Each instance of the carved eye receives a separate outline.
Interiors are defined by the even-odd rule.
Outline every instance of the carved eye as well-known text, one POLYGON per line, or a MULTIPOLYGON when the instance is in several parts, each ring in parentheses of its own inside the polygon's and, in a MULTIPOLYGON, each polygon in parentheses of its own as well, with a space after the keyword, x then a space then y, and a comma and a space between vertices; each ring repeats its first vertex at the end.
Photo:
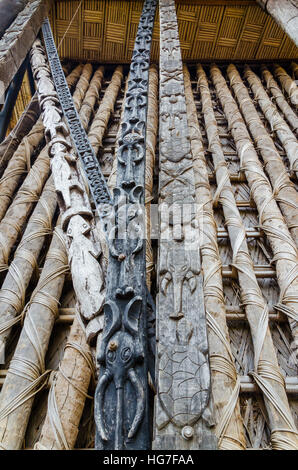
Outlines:
POLYGON ((132 353, 130 348, 129 347, 125 347, 121 352, 121 359, 125 362, 127 362, 131 357, 132 353))
POLYGON ((116 352, 114 351, 109 350, 107 353, 107 358, 109 362, 114 362, 116 357, 116 352))

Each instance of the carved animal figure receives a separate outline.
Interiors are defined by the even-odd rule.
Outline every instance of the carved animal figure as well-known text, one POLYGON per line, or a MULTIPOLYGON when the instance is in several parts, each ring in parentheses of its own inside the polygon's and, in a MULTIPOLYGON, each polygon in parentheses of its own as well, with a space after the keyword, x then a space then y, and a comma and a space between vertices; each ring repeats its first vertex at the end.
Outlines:
POLYGON ((138 336, 138 326, 140 318, 142 303, 142 298, 136 296, 127 304, 123 314, 120 311, 116 303, 111 300, 105 304, 105 331, 97 359, 100 364, 104 365, 105 371, 99 380, 95 394, 95 419, 100 436, 103 441, 108 441, 109 438, 105 423, 104 410, 104 400, 106 388, 111 381, 113 381, 116 389, 117 402, 116 403, 116 410, 115 449, 118 450, 123 448, 123 443, 124 407, 123 398, 125 385, 128 379, 134 388, 136 400, 136 409, 134 417, 126 437, 130 439, 134 437, 142 420, 145 408, 145 393, 143 385, 135 369, 137 363, 143 361, 144 353, 141 343, 138 336))
POLYGON ((102 252, 101 247, 99 243, 90 238, 90 234, 91 228, 88 222, 84 218, 79 215, 75 215, 71 219, 68 226, 67 234, 72 240, 69 250, 69 257, 71 269, 75 292, 80 292, 80 309, 81 313, 86 320, 91 320, 101 312, 103 308, 104 298, 103 291, 103 276, 101 266, 97 260, 102 252), (102 281, 100 285, 98 280, 102 281))

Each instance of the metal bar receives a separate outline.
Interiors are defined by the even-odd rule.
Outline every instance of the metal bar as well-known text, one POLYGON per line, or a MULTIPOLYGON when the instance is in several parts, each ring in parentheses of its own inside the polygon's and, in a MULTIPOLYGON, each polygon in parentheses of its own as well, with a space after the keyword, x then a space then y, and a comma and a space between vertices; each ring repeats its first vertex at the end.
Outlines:
POLYGON ((157 0, 146 0, 142 11, 133 53, 121 127, 117 157, 117 184, 114 190, 115 225, 110 233, 106 301, 104 312, 105 318, 105 327, 97 357, 100 367, 100 375, 95 395, 96 449, 150 449, 148 397, 148 355, 146 307, 144 217, 145 181, 146 128, 150 55, 153 25, 157 0))
POLYGON ((28 61, 28 56, 27 56, 18 70, 8 88, 4 105, 0 113, 0 144, 4 140, 6 133, 11 117, 14 106, 21 86, 28 61))

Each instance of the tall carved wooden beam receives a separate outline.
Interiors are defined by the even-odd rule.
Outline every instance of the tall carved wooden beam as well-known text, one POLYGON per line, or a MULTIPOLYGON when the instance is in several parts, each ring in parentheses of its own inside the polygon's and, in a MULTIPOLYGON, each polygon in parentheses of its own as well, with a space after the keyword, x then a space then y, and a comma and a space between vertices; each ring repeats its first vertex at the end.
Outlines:
MULTIPOLYGON (((223 290, 222 265, 217 240, 217 229, 213 209, 213 200, 208 178, 207 163, 205 157, 202 137, 198 120, 197 111, 193 95, 189 71, 184 64, 184 80, 188 122, 190 133, 190 140, 192 150, 197 202, 203 205, 199 220, 202 235, 201 240, 202 266, 204 281, 204 295, 206 311, 212 385, 212 395, 214 399, 214 413, 216 424, 215 432, 218 437, 218 448, 224 450, 243 450, 246 446, 243 422, 240 412, 240 405, 238 396, 239 392, 240 381, 235 367, 234 360, 229 344, 230 340, 227 324, 227 314, 223 290)), ((208 124, 211 132, 210 120, 206 125, 208 135, 208 124)), ((204 109, 204 100, 202 99, 203 111, 204 109)))
POLYGON ((0 76, 6 90, 27 54, 40 29, 43 20, 47 15, 53 0, 34 0, 27 3, 25 7, 18 15, 0 40, 0 76))
POLYGON ((274 18, 275 20, 294 42, 298 47, 298 7, 297 2, 290 0, 257 0, 258 4, 274 18))
MULTIPOLYGON (((36 149, 42 144, 44 137, 44 127, 41 117, 40 117, 29 132, 24 137, 13 153, 11 153, 10 142, 12 142, 8 140, 6 149, 3 152, 0 165, 0 170, 2 167, 2 161, 4 171, 5 162, 9 162, 8 163, 0 180, 0 220, 3 218, 13 198, 15 191, 17 188, 23 175, 30 170, 32 157, 36 149)), ((66 80, 69 87, 75 84, 80 76, 83 67, 79 65, 70 73, 66 80)), ((39 158, 42 158, 43 149, 37 158, 35 164, 39 158)), ((36 95, 37 101, 39 97, 36 95)))
POLYGON ((105 308, 105 328, 97 358, 100 366, 100 376, 95 395, 96 447, 102 449, 146 449, 150 448, 148 401, 148 386, 146 300, 144 208, 145 198, 145 171, 146 129, 149 71, 151 41, 157 0, 145 0, 141 16, 132 57, 117 155, 117 183, 114 190, 115 223, 109 243, 109 261, 107 279, 107 290, 105 308))
POLYGON ((161 217, 161 225, 158 268, 157 337, 156 377, 157 395, 155 404, 154 449, 214 449, 217 445, 215 434, 211 428, 214 424, 211 400, 211 384, 207 335, 200 256, 199 231, 197 220, 199 213, 196 204, 195 184, 192 155, 188 127, 181 55, 175 6, 174 0, 160 0, 160 165, 159 182, 161 217))
MULTIPOLYGON (((16 449, 21 447, 24 437, 33 402, 29 395, 38 390, 39 383, 48 377, 42 377, 43 371, 42 365, 44 361, 55 318, 57 312, 56 307, 62 290, 65 272, 67 268, 67 252, 60 226, 55 228, 51 246, 48 252, 38 285, 31 297, 20 338, 11 362, 12 368, 7 375, 0 397, 0 408, 9 414, 0 421, 0 435, 1 445, 6 448, 16 449), (36 378, 14 374, 14 358, 17 357, 20 365, 20 351, 26 351, 26 359, 36 371, 36 378), (36 330, 41 346, 38 350, 30 334, 31 329, 36 330), (15 409, 11 409, 11 403, 16 403, 25 394, 26 401, 15 409), (34 379, 36 385, 34 389, 34 379)), ((90 321, 89 328, 83 331, 75 320, 68 339, 68 343, 74 342, 79 343, 78 347, 72 346, 67 348, 60 366, 63 372, 58 371, 52 383, 48 408, 47 416, 41 431, 41 436, 36 447, 53 449, 70 448, 74 446, 78 430, 78 426, 86 397, 80 390, 87 392, 88 386, 92 372, 92 362, 86 360, 90 354, 89 347, 86 343, 86 332, 90 338, 90 321), (63 431, 59 437, 53 428, 51 419, 53 411, 52 404, 55 399, 57 404, 55 418, 56 423, 60 421, 63 431), (87 356, 80 353, 82 348, 87 351, 87 356), (66 380, 63 374, 67 373, 70 382, 66 380)), ((41 229, 56 205, 56 195, 51 177, 45 187, 40 200, 29 222, 27 229, 15 257, 14 261, 23 279, 24 287, 26 288, 33 271, 28 259, 19 260, 17 255, 20 249, 30 250, 32 255, 36 256, 36 252, 43 242, 41 229), (32 223, 36 225, 34 233, 33 226, 27 237, 28 241, 26 246, 26 233, 32 223), (50 209, 49 204, 55 205, 50 209)), ((76 101, 83 124, 86 128, 98 96, 103 76, 103 68, 99 67, 94 75, 84 98, 84 92, 88 83, 77 84, 81 91, 76 94, 76 101)), ((12 286, 10 279, 10 288, 20 295, 19 286, 15 280, 12 286)), ((85 73, 82 80, 86 82, 85 73)))
POLYGON ((35 76, 46 137, 49 143, 48 148, 54 183, 58 198, 58 202, 62 216, 61 227, 67 238, 69 262, 71 269, 73 283, 79 306, 80 312, 86 324, 90 341, 102 327, 101 313, 104 299, 103 292, 103 281, 102 270, 98 259, 102 253, 100 240, 96 240, 96 233, 94 229, 94 221, 90 203, 85 187, 85 183, 80 170, 79 162, 72 148, 68 130, 62 118, 62 112, 52 78, 46 55, 39 39, 32 46, 31 58, 32 69, 35 76))

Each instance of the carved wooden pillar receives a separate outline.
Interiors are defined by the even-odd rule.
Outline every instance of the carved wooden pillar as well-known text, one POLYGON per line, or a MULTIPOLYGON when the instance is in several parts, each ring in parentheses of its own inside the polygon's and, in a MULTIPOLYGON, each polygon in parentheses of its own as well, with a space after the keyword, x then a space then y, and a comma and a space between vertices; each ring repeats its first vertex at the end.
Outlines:
POLYGON ((161 225, 158 268, 159 286, 157 313, 157 349, 156 366, 157 396, 155 405, 155 424, 154 449, 216 449, 216 437, 211 428, 214 424, 212 414, 209 358, 200 256, 199 235, 192 154, 188 129, 182 65, 175 6, 174 0, 160 0, 160 172, 159 177, 161 225))
POLYGON ((51 168, 61 214, 61 227, 67 239, 69 264, 71 269, 73 283, 77 298, 80 312, 85 323, 87 336, 90 341, 103 327, 102 309, 104 301, 102 269, 98 260, 102 253, 100 240, 98 240, 94 228, 94 221, 90 203, 85 187, 85 183, 81 173, 78 160, 72 148, 69 132, 62 117, 62 113, 45 52, 39 39, 34 42, 31 52, 31 59, 32 69, 35 77, 46 138, 49 143, 48 151, 51 160, 51 168))
POLYGON ((271 15, 280 26, 295 43, 298 47, 298 6, 296 1, 290 0, 257 0, 257 3, 266 11, 271 15))
POLYGON ((146 304, 146 278, 144 226, 145 178, 146 129, 150 52, 154 17, 157 0, 145 0, 141 16, 133 53, 121 127, 117 160, 117 182, 114 191, 115 225, 110 232, 109 249, 109 263, 107 277, 107 288, 105 310, 105 328, 97 358, 100 366, 100 376, 95 395, 95 419, 97 427, 96 447, 100 449, 148 449, 150 445, 148 413, 148 386, 146 304))

